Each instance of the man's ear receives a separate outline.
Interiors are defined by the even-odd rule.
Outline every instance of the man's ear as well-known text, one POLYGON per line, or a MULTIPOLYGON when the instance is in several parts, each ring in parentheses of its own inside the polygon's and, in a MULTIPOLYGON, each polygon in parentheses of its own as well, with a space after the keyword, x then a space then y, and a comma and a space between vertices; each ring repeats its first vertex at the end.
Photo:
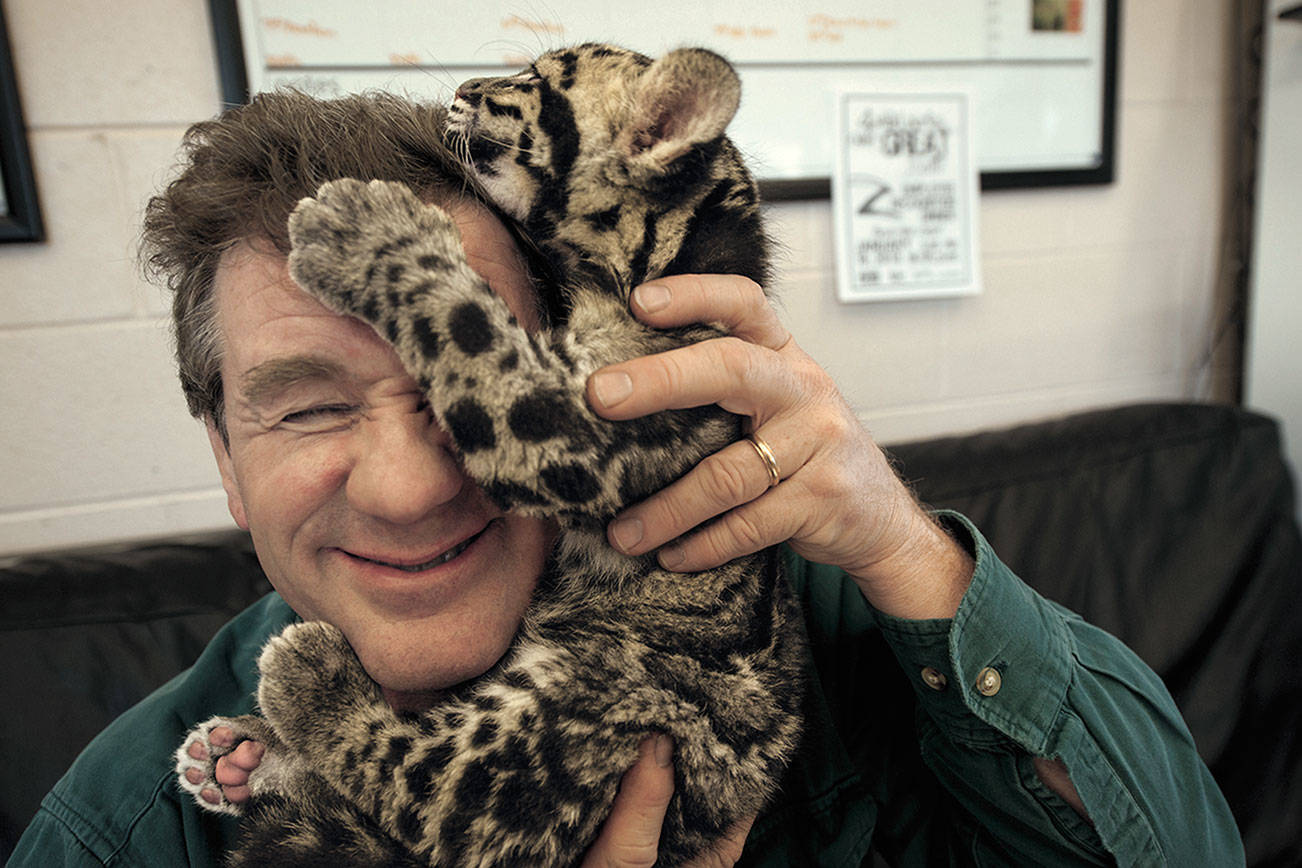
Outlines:
POLYGON ((233 470, 233 464, 228 445, 223 438, 213 421, 209 419, 206 424, 207 434, 217 463, 223 486, 228 498, 228 508, 233 519, 240 528, 247 531, 249 527, 239 485, 233 470))
POLYGON ((639 78, 629 123, 620 133, 617 143, 635 176, 665 173, 672 163, 696 145, 711 141, 721 136, 739 107, 741 85, 737 73, 724 58, 707 50, 690 48, 671 51, 652 63, 639 78))

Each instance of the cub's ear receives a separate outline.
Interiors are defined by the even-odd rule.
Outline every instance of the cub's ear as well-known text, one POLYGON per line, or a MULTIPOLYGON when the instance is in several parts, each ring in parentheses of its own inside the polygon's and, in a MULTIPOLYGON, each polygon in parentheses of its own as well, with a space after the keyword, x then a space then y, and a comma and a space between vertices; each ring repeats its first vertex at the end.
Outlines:
POLYGON ((673 162, 698 144, 711 141, 721 136, 739 107, 741 86, 737 73, 724 58, 708 50, 688 48, 672 51, 652 63, 638 81, 629 123, 618 135, 617 144, 635 174, 656 174, 665 172, 673 162))

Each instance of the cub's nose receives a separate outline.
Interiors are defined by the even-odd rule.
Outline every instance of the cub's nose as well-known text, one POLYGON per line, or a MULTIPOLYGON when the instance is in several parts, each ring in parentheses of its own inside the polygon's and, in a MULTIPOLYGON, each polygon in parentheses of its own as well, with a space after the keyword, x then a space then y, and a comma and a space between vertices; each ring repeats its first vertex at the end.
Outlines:
POLYGON ((488 79, 480 78, 475 78, 462 83, 457 89, 455 93, 455 98, 467 103, 473 107, 477 106, 483 98, 483 84, 488 79))

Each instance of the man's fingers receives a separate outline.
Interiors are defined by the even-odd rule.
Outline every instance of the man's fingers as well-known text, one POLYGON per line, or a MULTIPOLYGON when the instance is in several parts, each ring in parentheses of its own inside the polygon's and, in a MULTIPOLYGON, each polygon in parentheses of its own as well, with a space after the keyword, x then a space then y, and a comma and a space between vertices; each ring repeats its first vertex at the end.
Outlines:
POLYGON ((673 793, 672 740, 663 734, 644 739, 639 750, 639 759, 624 776, 608 817, 597 839, 589 850, 582 864, 586 868, 633 868, 637 866, 653 866, 657 857, 659 840, 666 810, 673 793))
POLYGON ((678 572, 693 572, 713 567, 795 537, 809 510, 797 506, 788 496, 774 493, 739 506, 661 549, 657 558, 664 568, 678 572))
POLYGON ((758 284, 747 278, 735 275, 676 275, 658 278, 633 290, 630 306, 638 319, 647 324, 661 328, 703 322, 720 323, 729 333, 749 342, 771 349, 780 349, 790 340, 791 334, 781 323, 758 284))
POLYGON ((592 375, 587 382, 587 400, 597 413, 611 419, 629 419, 668 409, 679 409, 716 404, 737 415, 758 416, 763 408, 784 406, 793 400, 795 386, 789 370, 772 351, 733 337, 726 336, 605 367, 592 375))
MULTIPOLYGON (((628 509, 608 527, 608 539, 615 548, 627 554, 636 555, 649 551, 728 511, 761 498, 772 485, 767 466, 755 447, 748 440, 740 440, 707 457, 682 477, 647 500, 628 509)), ((767 440, 770 435, 766 429, 765 442, 771 449, 782 477, 789 477, 802 466, 808 455, 791 452, 798 446, 778 440, 776 444, 767 440)), ((771 543, 758 541, 757 550, 771 543)), ((745 532, 740 525, 736 533, 745 532)))
POLYGON ((735 823, 719 841, 705 853, 687 863, 686 868, 730 868, 740 859, 743 852, 745 841, 756 818, 753 814, 747 819, 735 823))
POLYGON ((635 288, 631 298, 631 308, 640 321, 659 328, 706 322, 719 323, 732 336, 603 368, 588 380, 588 400, 596 411, 611 419, 627 419, 666 409, 678 409, 716 403, 733 412, 752 416, 757 406, 773 405, 775 387, 789 394, 793 385, 769 356, 787 346, 791 338, 757 284, 747 278, 731 275, 674 275, 635 288))

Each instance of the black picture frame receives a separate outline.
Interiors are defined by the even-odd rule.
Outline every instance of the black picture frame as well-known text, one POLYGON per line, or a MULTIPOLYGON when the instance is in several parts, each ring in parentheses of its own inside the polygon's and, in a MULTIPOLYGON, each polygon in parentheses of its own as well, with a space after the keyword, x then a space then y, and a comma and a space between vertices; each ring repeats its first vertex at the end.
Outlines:
POLYGON ((0 209, 0 242, 38 242, 44 240, 44 230, 38 202, 34 175, 26 138, 26 130, 20 103, 3 9, 0 5, 0 181, 3 185, 4 200, 0 209))
POLYGON ((1097 167, 1086 169, 1054 169, 1029 171, 982 172, 980 178, 981 190, 1110 184, 1115 180, 1115 149, 1120 37, 1120 0, 1105 0, 1105 11, 1103 74, 1103 91, 1100 104, 1102 113, 1100 139, 1100 161, 1097 167))
MULTIPOLYGON (((985 170, 980 173, 981 191, 1026 188, 1098 185, 1111 184, 1115 179, 1118 77, 1120 46, 1120 0, 1098 0, 1104 7, 1104 40, 1102 66, 1102 93, 1098 108, 1102 112, 1098 164, 1085 167, 1041 168, 1025 170, 985 170)), ((248 75, 236 0, 209 0, 223 96, 227 104, 236 105, 249 100, 248 75)), ((761 194, 764 201, 831 199, 831 177, 805 178, 759 178, 761 194)))
MULTIPOLYGON (((1106 185, 1115 180, 1119 43, 1120 0, 1105 0, 1105 21, 1103 71, 1103 89, 1100 106, 1102 112, 1100 138, 1099 165, 1088 168, 982 171, 979 176, 981 191, 1047 187, 1106 185)), ((788 180, 762 180, 760 184, 762 197, 765 201, 822 199, 831 197, 831 178, 811 178, 788 180)))

